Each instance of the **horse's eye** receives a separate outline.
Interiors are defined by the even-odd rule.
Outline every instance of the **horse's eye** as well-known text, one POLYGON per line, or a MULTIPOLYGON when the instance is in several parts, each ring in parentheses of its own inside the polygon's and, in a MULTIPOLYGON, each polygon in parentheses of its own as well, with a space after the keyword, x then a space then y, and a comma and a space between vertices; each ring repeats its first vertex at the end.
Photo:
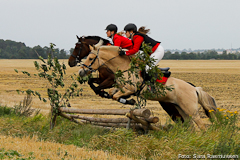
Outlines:
POLYGON ((89 58, 90 61, 94 59, 93 58, 89 58))

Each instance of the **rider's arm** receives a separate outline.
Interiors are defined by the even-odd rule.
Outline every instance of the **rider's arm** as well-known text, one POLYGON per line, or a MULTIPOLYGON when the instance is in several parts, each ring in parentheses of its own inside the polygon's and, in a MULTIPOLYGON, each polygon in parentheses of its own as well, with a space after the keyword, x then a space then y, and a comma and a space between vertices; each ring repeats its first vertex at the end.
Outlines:
POLYGON ((126 54, 127 56, 132 55, 138 52, 141 46, 144 39, 142 36, 137 35, 133 37, 133 41, 134 45, 133 45, 132 49, 131 49, 127 51, 126 50, 126 54))
POLYGON ((114 36, 113 42, 114 44, 114 46, 118 46, 121 47, 121 38, 117 36, 114 36))

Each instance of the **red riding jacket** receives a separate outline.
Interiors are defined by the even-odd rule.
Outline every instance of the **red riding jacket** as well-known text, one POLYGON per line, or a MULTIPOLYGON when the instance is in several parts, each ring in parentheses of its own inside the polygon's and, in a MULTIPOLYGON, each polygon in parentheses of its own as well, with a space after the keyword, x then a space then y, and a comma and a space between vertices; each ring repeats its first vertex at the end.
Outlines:
POLYGON ((133 40, 133 45, 132 49, 131 49, 127 51, 126 50, 126 54, 127 56, 132 55, 138 52, 141 48, 142 42, 145 41, 145 43, 149 43, 150 45, 151 47, 152 45, 152 53, 157 49, 160 44, 160 42, 154 40, 146 35, 144 35, 140 33, 138 33, 138 32, 134 34, 133 38, 132 42, 133 40))
POLYGON ((132 41, 129 39, 125 37, 115 34, 113 38, 113 40, 114 46, 118 46, 122 48, 128 49, 128 50, 132 48, 132 41))

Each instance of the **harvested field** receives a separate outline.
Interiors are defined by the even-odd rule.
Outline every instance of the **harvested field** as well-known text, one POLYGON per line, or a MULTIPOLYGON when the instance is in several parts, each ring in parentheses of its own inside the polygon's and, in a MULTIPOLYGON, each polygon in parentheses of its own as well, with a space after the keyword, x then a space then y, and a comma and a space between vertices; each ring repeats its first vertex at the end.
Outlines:
MULTIPOLYGON (((240 112, 240 88, 239 84, 240 74, 240 61, 216 60, 201 60, 191 61, 165 60, 160 63, 161 67, 171 67, 172 76, 192 83, 203 88, 207 92, 215 98, 218 106, 232 111, 236 111, 240 112)), ((62 158, 71 159, 129 159, 124 156, 110 154, 102 151, 89 151, 83 148, 79 148, 73 145, 67 145, 51 142, 45 142, 37 140, 37 137, 29 138, 30 137, 17 138, 0 135, 0 151, 3 152, 1 149, 4 148, 5 153, 16 151, 25 158, 34 157, 38 159, 47 159, 45 158, 58 159, 62 158)), ((24 95, 18 95, 16 91, 18 89, 23 90, 30 89, 39 91, 42 95, 46 97, 46 81, 34 77, 30 78, 20 73, 16 73, 14 69, 22 70, 30 72, 31 74, 36 73, 33 63, 33 60, 0 60, 0 104, 12 107, 20 102, 24 97, 24 95)), ((130 106, 123 106, 117 102, 109 99, 105 99, 95 95, 88 85, 84 83, 84 85, 79 86, 83 88, 83 95, 78 98, 69 100, 73 108, 97 109, 109 109, 130 108, 130 106)), ((146 107, 152 111, 154 115, 160 117, 160 123, 164 124, 169 118, 165 111, 161 107, 158 102, 152 101, 148 101, 146 107)), ((48 114, 50 107, 48 103, 40 102, 38 98, 33 98, 32 108, 39 108, 43 114, 48 114)), ((78 72, 78 67, 71 68, 67 67, 67 74, 70 75, 78 72)), ((164 152, 165 156, 168 154, 173 155, 174 150, 164 152)), ((204 114, 200 114, 206 123, 208 120, 204 114)), ((70 84, 70 78, 66 78, 67 84, 70 84)), ((66 64, 67 64, 67 60, 60 60, 66 64)), ((108 118, 112 116, 104 116, 108 118)), ((162 143, 166 143, 165 139, 162 143)), ((145 139, 147 137, 141 137, 145 139)))
MULTIPOLYGON (((172 76, 194 84, 201 87, 216 99, 217 105, 221 108, 229 109, 235 111, 240 111, 240 88, 239 84, 240 74, 240 61, 236 60, 162 60, 159 65, 162 67, 171 67, 172 76)), ((17 69, 20 71, 24 70, 30 73, 36 73, 33 63, 34 60, 0 60, 0 100, 1 105, 13 106, 17 104, 23 99, 24 95, 18 95, 16 91, 18 89, 22 90, 29 89, 36 90, 46 97, 46 81, 34 77, 30 78, 20 73, 16 73, 13 69, 17 69)), ((84 85, 79 86, 83 88, 83 94, 81 97, 69 100, 73 108, 86 108, 90 109, 99 108, 103 109, 124 107, 128 108, 131 106, 123 106, 119 103, 109 99, 105 99, 95 95, 88 85, 84 83, 84 85)), ((160 117, 162 124, 168 118, 167 114, 162 109, 158 102, 152 101, 148 101, 146 107, 152 110, 155 115, 160 117)), ((48 114, 50 107, 48 103, 39 102, 38 98, 34 97, 32 107, 41 109, 42 113, 48 114)), ((76 67, 71 68, 67 66, 67 76, 78 72, 78 68, 76 67)), ((67 60, 61 60, 59 61, 67 64, 67 60)), ((70 78, 66 80, 70 85, 70 78)))

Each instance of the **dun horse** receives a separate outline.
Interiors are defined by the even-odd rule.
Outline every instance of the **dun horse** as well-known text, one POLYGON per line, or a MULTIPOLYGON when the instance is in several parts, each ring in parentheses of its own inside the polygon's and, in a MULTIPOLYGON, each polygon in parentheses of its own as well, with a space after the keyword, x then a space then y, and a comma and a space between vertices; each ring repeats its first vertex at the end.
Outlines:
MULTIPOLYGON (((166 91, 166 95, 161 97, 156 97, 150 100, 158 101, 167 112, 171 117, 171 115, 175 117, 180 116, 182 121, 187 120, 191 115, 193 121, 197 124, 199 128, 204 129, 206 128, 200 117, 198 107, 198 102, 203 108, 207 116, 210 117, 209 110, 217 111, 217 107, 214 98, 207 93, 203 91, 201 87, 195 87, 184 81, 170 76, 165 84, 167 86, 173 86, 174 89, 171 91, 166 91)), ((101 67, 106 66, 114 73, 119 69, 123 71, 129 69, 130 59, 126 56, 119 56, 118 51, 119 53, 119 47, 113 46, 103 46, 97 45, 94 47, 90 47, 91 51, 86 60, 84 64, 79 71, 79 75, 83 77, 90 73, 91 71, 100 69, 101 67)), ((109 92, 109 94, 112 94, 113 99, 118 101, 122 97, 132 95, 136 90, 135 86, 129 85, 131 84, 126 84, 126 86, 122 86, 123 92, 119 90, 114 94, 109 92)), ((143 79, 137 79, 140 81, 143 79)))
MULTIPOLYGON (((100 40, 100 38, 103 42, 103 45, 107 45, 111 43, 107 40, 97 36, 93 36, 81 37, 79 38, 77 35, 78 42, 77 42, 73 51, 73 52, 69 58, 68 63, 70 67, 73 67, 77 65, 77 63, 80 63, 84 57, 88 56, 91 50, 90 51, 89 45, 93 45, 98 43, 100 40)), ((101 92, 102 89, 111 88, 114 83, 115 83, 114 80, 115 77, 111 70, 105 67, 101 67, 99 70, 99 77, 97 78, 91 78, 88 83, 89 83, 90 87, 93 89, 96 94, 102 94, 105 92, 101 92), (95 83, 99 84, 98 88, 94 85, 92 84, 95 83)))

